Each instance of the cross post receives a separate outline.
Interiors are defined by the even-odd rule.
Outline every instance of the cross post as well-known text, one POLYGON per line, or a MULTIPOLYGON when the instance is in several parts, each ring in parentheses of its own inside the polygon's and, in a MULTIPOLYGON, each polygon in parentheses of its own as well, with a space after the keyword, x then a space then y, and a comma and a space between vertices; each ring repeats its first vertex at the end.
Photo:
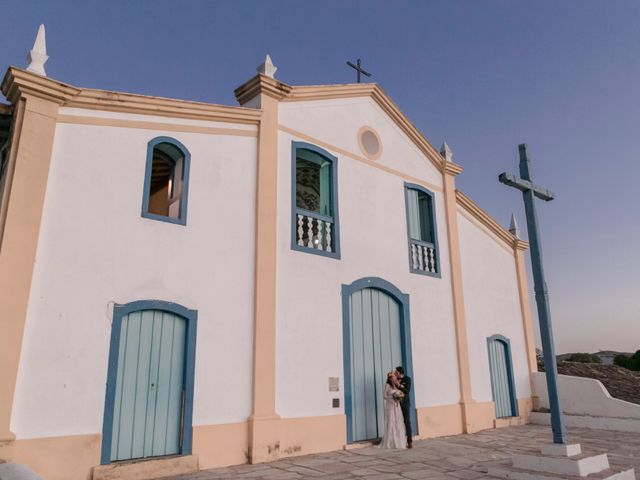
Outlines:
POLYGON ((357 59, 355 66, 352 62, 348 61, 347 60, 347 65, 356 70, 357 74, 357 83, 361 83, 361 74, 363 74, 369 78, 372 74, 364 70, 361 66, 361 59, 357 59))
POLYGON ((503 173, 499 175, 499 181, 504 184, 521 190, 523 195, 530 248, 531 262, 534 281, 535 298, 538 312, 546 378, 551 414, 551 419, 554 443, 563 444, 567 443, 566 434, 566 429, 563 421, 557 383, 557 368, 551 320, 547 286, 545 281, 542 257, 542 248, 534 200, 534 196, 546 201, 554 200, 554 194, 548 190, 536 186, 531 180, 530 161, 528 156, 526 144, 519 144, 519 151, 520 162, 519 166, 521 178, 509 173, 503 173))

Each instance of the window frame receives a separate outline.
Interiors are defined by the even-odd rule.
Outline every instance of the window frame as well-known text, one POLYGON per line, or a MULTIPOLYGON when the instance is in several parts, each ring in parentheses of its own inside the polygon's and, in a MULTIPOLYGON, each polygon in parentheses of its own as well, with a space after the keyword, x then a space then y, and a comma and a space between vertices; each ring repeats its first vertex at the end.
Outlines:
MULTIPOLYGON (((407 252, 410 272, 423 275, 437 278, 441 278, 440 250, 439 247, 437 229, 437 223, 435 211, 435 194, 423 186, 417 184, 405 182, 404 185, 405 209, 405 214, 407 234, 407 252), (430 216, 431 226, 434 242, 433 242, 435 253, 435 262, 436 272, 430 272, 414 268, 411 253, 411 244, 412 240, 410 230, 409 205, 409 190, 416 190, 425 194, 430 198, 430 216)), ((420 240, 416 239, 414 241, 425 243, 420 240)))
POLYGON ((190 152, 182 143, 174 138, 165 136, 160 136, 154 138, 147 143, 147 156, 146 160, 141 217, 181 225, 186 225, 188 200, 190 164, 190 152), (183 170, 182 191, 180 201, 180 214, 178 219, 149 212, 149 205, 153 159, 153 152, 156 146, 162 143, 167 143, 171 144, 181 152, 183 156, 183 170))
POLYGON ((338 158, 327 151, 315 145, 306 142, 292 141, 291 168, 291 249, 297 251, 319 255, 340 260, 341 257, 340 242, 338 188, 338 158), (328 216, 302 209, 297 209, 297 150, 302 149, 311 151, 320 155, 331 163, 331 208, 334 216, 328 216), (305 214, 310 214, 314 217, 325 221, 329 219, 333 220, 332 233, 333 244, 332 252, 328 252, 297 244, 297 214, 299 211, 305 214))

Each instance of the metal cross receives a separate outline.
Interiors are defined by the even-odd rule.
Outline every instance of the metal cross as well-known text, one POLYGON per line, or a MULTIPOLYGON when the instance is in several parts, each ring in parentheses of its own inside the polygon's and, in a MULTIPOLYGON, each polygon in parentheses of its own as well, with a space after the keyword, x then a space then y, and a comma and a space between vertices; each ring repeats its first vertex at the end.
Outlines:
POLYGON ((530 245, 531 262, 534 280, 535 297, 538 313, 543 351, 547 385, 551 414, 553 438, 555 444, 566 444, 566 431, 562 416, 557 384, 557 369, 547 288, 544 276, 542 256, 542 249, 537 218, 534 201, 534 196, 546 201, 554 200, 554 194, 548 190, 538 187, 532 183, 530 168, 530 161, 528 157, 526 144, 519 144, 519 151, 520 162, 519 166, 521 178, 509 173, 503 173, 499 175, 499 181, 504 184, 522 190, 525 207, 528 234, 530 245))
POLYGON ((372 74, 364 70, 361 66, 361 59, 357 59, 356 65, 349 61, 346 62, 348 66, 349 66, 355 69, 357 73, 357 83, 361 83, 361 74, 363 74, 369 78, 372 74))

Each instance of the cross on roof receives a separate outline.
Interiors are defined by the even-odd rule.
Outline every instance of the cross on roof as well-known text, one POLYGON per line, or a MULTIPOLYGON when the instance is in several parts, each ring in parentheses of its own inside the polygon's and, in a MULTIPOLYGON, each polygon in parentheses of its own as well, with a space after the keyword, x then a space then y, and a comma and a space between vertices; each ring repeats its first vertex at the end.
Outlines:
POLYGON ((371 73, 368 72, 364 70, 361 66, 361 59, 357 59, 355 66, 352 62, 348 61, 347 60, 347 65, 356 70, 357 74, 357 83, 361 83, 361 74, 363 74, 368 77, 371 77, 371 73))

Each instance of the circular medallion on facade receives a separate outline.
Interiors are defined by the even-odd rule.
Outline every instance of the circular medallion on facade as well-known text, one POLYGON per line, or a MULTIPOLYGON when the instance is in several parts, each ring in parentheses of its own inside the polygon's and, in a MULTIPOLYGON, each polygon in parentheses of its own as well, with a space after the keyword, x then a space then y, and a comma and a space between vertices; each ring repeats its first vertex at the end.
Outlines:
POLYGON ((372 160, 377 160, 380 156, 382 152, 382 144, 379 136, 371 127, 363 126, 359 130, 357 135, 360 148, 366 157, 372 160))

